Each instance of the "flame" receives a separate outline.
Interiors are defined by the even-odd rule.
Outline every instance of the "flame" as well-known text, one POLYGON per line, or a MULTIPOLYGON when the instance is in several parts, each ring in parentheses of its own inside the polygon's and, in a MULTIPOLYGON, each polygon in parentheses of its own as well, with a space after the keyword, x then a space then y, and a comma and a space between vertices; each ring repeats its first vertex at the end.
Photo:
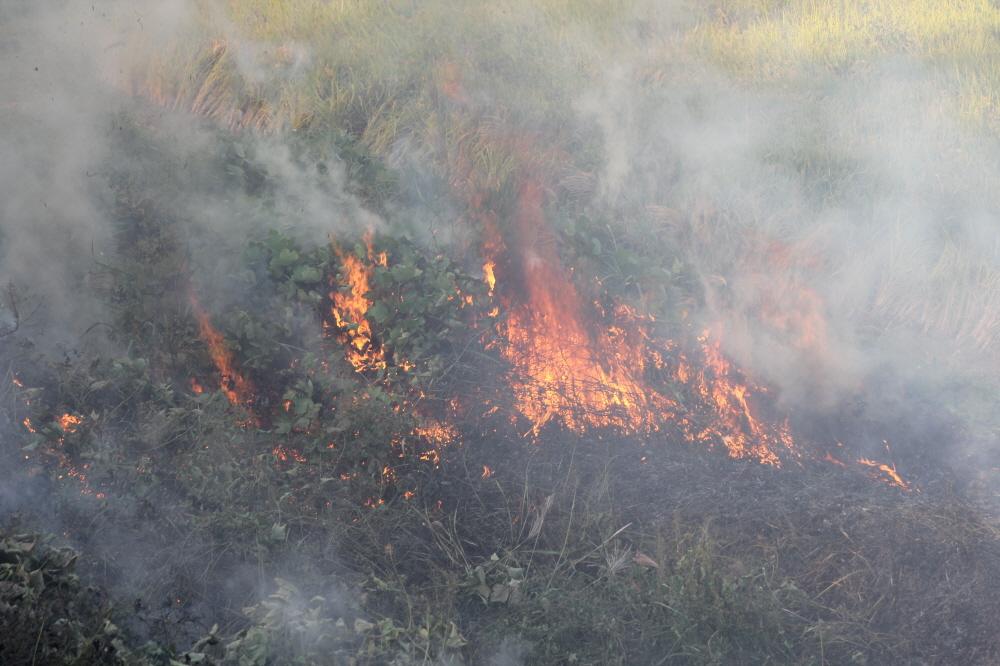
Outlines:
POLYGON ((898 475, 894 465, 891 466, 863 458, 859 458, 857 462, 880 471, 886 476, 883 476, 876 473, 871 473, 874 478, 885 481, 888 485, 898 487, 905 490, 911 490, 907 483, 898 475))
POLYGON ((495 262, 491 261, 488 261, 484 264, 483 268, 485 275, 485 280, 489 288, 490 293, 491 295, 496 285, 496 278, 494 270, 495 268, 495 262))
MULTIPOLYGON (((545 223, 542 211, 542 187, 535 179, 525 179, 520 186, 518 210, 514 221, 522 271, 523 294, 508 294, 505 299, 510 315, 499 327, 503 344, 500 351, 517 369, 512 385, 516 397, 518 411, 530 421, 535 434, 548 422, 557 418, 570 430, 581 434, 591 428, 609 426, 633 432, 650 432, 658 430, 661 423, 672 415, 676 406, 671 400, 648 390, 642 379, 647 363, 633 312, 622 306, 614 315, 626 325, 607 330, 585 325, 585 310, 582 300, 561 265, 552 242, 545 237, 545 223)), ((485 245, 486 249, 502 247, 501 243, 492 238, 485 245)), ((487 280, 493 275, 492 269, 487 272, 487 280)))
MULTIPOLYGON (((189 298, 199 324, 200 336, 207 346, 212 360, 221 375, 220 387, 226 395, 232 405, 240 405, 244 406, 252 402, 254 395, 253 385, 236 370, 235 355, 228 349, 220 332, 211 325, 209 315, 201 309, 193 293, 188 293, 189 298)), ((197 393, 201 387, 192 380, 192 388, 197 393)))
MULTIPOLYGON (((528 434, 538 435, 546 425, 556 423, 578 434, 601 428, 642 435, 666 430, 689 442, 723 450, 729 456, 779 467, 786 461, 821 460, 843 465, 814 443, 795 443, 787 414, 776 409, 776 396, 732 363, 722 351, 723 333, 735 331, 741 317, 765 322, 770 336, 806 360, 830 356, 825 306, 806 278, 813 264, 797 259, 797 250, 779 242, 756 244, 745 256, 748 267, 762 266, 741 302, 754 304, 748 311, 725 316, 688 345, 653 337, 653 319, 619 302, 603 306, 584 297, 573 270, 564 267, 543 213, 544 193, 553 186, 543 174, 555 172, 556 155, 538 155, 530 136, 503 136, 484 126, 472 129, 456 149, 450 171, 452 189, 467 201, 470 222, 483 231, 480 241, 483 276, 491 300, 483 307, 497 336, 488 345, 511 365, 508 383, 514 399, 513 423, 528 422, 528 434), (491 171, 479 163, 485 145, 504 169, 491 171), (516 191, 516 202, 506 209, 494 208, 500 192, 516 191)), ((334 245, 341 264, 340 276, 330 281, 331 319, 323 324, 344 345, 346 358, 358 372, 383 371, 388 362, 367 320, 376 265, 386 267, 386 256, 375 252, 370 236, 365 238, 365 249, 351 254, 334 245)), ((435 448, 420 455, 438 464, 443 447, 461 436, 448 417, 437 414, 412 432, 435 448)), ((907 487, 893 467, 859 462, 879 470, 892 486, 907 487)), ((443 85, 457 95, 462 86, 443 85)))
POLYGON ((72 415, 67 413, 57 418, 56 421, 66 433, 73 433, 76 431, 76 427, 83 421, 82 417, 72 415))
POLYGON ((829 462, 833 463, 841 467, 846 468, 846 465, 842 462, 836 459, 827 451, 823 459, 829 462))
MULTIPOLYGON (((385 369, 386 363, 381 350, 373 347, 373 333, 365 315, 372 303, 365 295, 371 291, 370 281, 373 276, 375 266, 386 266, 387 260, 385 252, 375 254, 370 233, 364 239, 371 264, 367 265, 353 253, 346 252, 335 243, 334 248, 341 263, 341 275, 336 282, 350 289, 334 288, 328 293, 332 301, 331 313, 336 334, 347 351, 346 358, 358 372, 385 369)), ((331 329, 331 324, 325 321, 324 326, 331 329)))
POLYGON ((704 403, 711 406, 714 418, 710 419, 706 427, 685 431, 687 441, 700 442, 712 446, 719 441, 733 458, 754 458, 763 463, 780 467, 784 453, 797 457, 803 455, 796 450, 786 419, 780 422, 759 418, 753 400, 755 396, 762 394, 763 390, 738 372, 721 352, 721 341, 713 338, 711 328, 698 337, 703 355, 703 363, 697 371, 684 360, 678 365, 677 378, 691 386, 704 403))

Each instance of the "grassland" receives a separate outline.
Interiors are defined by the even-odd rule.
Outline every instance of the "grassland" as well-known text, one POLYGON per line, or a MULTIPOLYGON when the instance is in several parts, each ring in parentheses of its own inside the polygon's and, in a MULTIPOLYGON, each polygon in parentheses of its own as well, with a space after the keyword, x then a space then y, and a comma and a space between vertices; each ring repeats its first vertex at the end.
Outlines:
MULTIPOLYGON (((8 519, 0 536, 0 618, 18 629, 0 643, 0 664, 255 664, 992 664, 999 656, 1000 531, 994 518, 996 357, 1000 333, 996 147, 1000 10, 987 1, 725 1, 709 4, 584 1, 234 0, 195 4, 187 23, 152 47, 127 44, 132 109, 119 115, 107 166, 117 254, 95 264, 83 289, 108 307, 101 345, 53 350, 33 328, 1 332, 4 481, 35 508, 8 519), (731 357, 792 397, 788 403, 823 427, 865 442, 899 441, 898 461, 923 492, 904 492, 832 464, 773 469, 692 447, 666 431, 643 442, 611 431, 577 436, 552 424, 535 439, 513 436, 506 413, 465 414, 462 442, 443 440, 440 461, 413 438, 421 417, 406 408, 404 382, 354 373, 334 340, 317 335, 318 276, 336 276, 336 253, 314 242, 315 220, 296 217, 282 193, 291 174, 329 188, 328 167, 335 175, 335 198, 377 213, 399 269, 420 266, 428 299, 440 306, 433 270, 479 285, 487 222, 513 209, 525 173, 546 187, 545 215, 561 257, 579 276, 661 322, 660 332, 682 335, 721 321, 731 357), (228 404, 191 308, 193 288, 261 398, 240 408, 228 404), (199 117, 211 142, 177 144, 175 118, 199 117), (205 223, 198 208, 219 201, 226 223, 205 223)), ((468 363, 469 338, 441 329, 431 347, 437 366, 413 385, 502 391, 489 349, 468 363)), ((8 290, 6 306, 33 307, 8 290)), ((420 334, 391 319, 384 329, 420 334)))

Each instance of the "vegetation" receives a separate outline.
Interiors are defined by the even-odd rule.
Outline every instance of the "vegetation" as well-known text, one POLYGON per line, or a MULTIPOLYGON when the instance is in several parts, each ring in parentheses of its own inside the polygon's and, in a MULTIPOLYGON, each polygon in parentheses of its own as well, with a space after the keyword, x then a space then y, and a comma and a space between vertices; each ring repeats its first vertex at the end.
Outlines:
POLYGON ((988 2, 722 2, 688 7, 548 0, 450 3, 233 0, 222 9, 197 3, 192 25, 143 54, 129 77, 135 105, 114 114, 104 213, 113 222, 115 253, 96 257, 78 294, 101 301, 101 320, 68 346, 45 334, 51 316, 25 286, 8 285, 0 314, 1 506, 23 506, 0 529, 0 664, 214 665, 549 664, 989 664, 999 655, 1000 530, 993 519, 995 347, 1000 336, 994 234, 979 220, 995 215, 996 8, 988 2), (556 417, 538 426, 519 413, 512 385, 527 380, 503 350, 503 333, 525 290, 523 265, 557 256, 591 331, 625 326, 615 312, 628 311, 639 335, 664 341, 646 372, 681 418, 641 437, 613 426, 574 433, 556 417), (789 426, 800 441, 835 438, 855 458, 903 475, 910 492, 818 453, 775 467, 726 456, 725 434, 709 435, 712 403, 685 380, 718 372, 693 351, 712 325, 743 335, 724 350, 793 398, 789 426), (199 115, 213 141, 189 148, 155 109, 199 115), (528 191, 541 191, 536 229, 521 228, 528 191), (939 384, 906 369, 915 357, 947 379, 939 384), (967 441, 983 442, 964 467, 953 453, 967 441), (892 350, 910 335, 908 365, 892 363, 892 350), (496 255, 503 285, 495 286, 485 264, 496 255), (685 360, 691 375, 666 372, 685 360))

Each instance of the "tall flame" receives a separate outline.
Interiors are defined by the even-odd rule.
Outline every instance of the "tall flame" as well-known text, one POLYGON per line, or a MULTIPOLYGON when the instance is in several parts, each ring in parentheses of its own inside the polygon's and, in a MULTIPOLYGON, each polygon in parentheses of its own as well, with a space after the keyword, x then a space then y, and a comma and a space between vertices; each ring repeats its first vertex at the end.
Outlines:
MULTIPOLYGON (((570 430, 581 433, 592 427, 610 426, 637 432, 654 432, 666 418, 670 418, 676 406, 671 400, 647 389, 642 378, 647 364, 642 341, 635 326, 607 330, 585 325, 583 301, 562 267, 551 240, 545 237, 545 224, 542 212, 542 188, 536 180, 527 179, 521 184, 515 225, 524 294, 507 296, 508 318, 501 324, 504 343, 500 351, 517 368, 512 387, 516 396, 518 411, 530 421, 534 432, 556 417, 570 430)), ((492 287, 496 284, 491 259, 487 258, 485 271, 492 287)), ((616 315, 629 321, 631 312, 622 308, 616 315)))
POLYGON ((375 265, 386 266, 387 258, 384 252, 376 254, 373 249, 371 236, 367 234, 364 240, 367 248, 369 259, 372 263, 368 265, 353 253, 345 251, 335 243, 334 248, 341 263, 341 276, 339 283, 348 289, 332 288, 328 295, 332 301, 331 313, 340 338, 347 351, 346 357, 358 372, 381 369, 386 367, 384 358, 380 350, 373 349, 373 332, 365 315, 372 303, 366 296, 371 290, 370 282, 372 278, 375 265))

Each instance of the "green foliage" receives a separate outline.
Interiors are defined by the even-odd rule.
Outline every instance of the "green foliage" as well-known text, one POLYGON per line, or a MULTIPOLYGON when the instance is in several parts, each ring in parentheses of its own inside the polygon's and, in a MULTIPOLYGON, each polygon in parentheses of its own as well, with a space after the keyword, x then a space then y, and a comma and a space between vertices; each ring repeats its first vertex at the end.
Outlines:
POLYGON ((679 290, 689 293, 696 290, 695 275, 676 254, 663 252, 661 247, 649 244, 641 233, 631 233, 625 225, 613 224, 606 211, 591 211, 595 219, 585 214, 562 221, 561 230, 567 262, 585 275, 596 275, 601 292, 594 294, 595 299, 608 300, 615 298, 638 304, 644 313, 652 315, 658 320, 666 319, 678 323, 682 314, 677 295, 679 290))
POLYGON ((208 666, 342 666, 372 666, 391 663, 399 666, 424 663, 463 663, 452 653, 466 644, 454 623, 425 625, 411 630, 396 625, 390 617, 373 623, 358 615, 355 607, 338 617, 327 597, 316 595, 307 599, 293 583, 275 578, 278 589, 262 603, 242 609, 252 624, 232 638, 225 639, 219 636, 217 626, 180 657, 183 662, 208 666))
POLYGON ((54 535, 43 537, 36 533, 18 533, 15 529, 0 533, 0 627, 0 659, 1 663, 52 665, 69 663, 87 665, 104 664, 118 666, 134 663, 119 636, 119 630, 109 619, 111 610, 97 589, 81 586, 78 576, 73 573, 79 554, 70 547, 53 547, 54 535))

